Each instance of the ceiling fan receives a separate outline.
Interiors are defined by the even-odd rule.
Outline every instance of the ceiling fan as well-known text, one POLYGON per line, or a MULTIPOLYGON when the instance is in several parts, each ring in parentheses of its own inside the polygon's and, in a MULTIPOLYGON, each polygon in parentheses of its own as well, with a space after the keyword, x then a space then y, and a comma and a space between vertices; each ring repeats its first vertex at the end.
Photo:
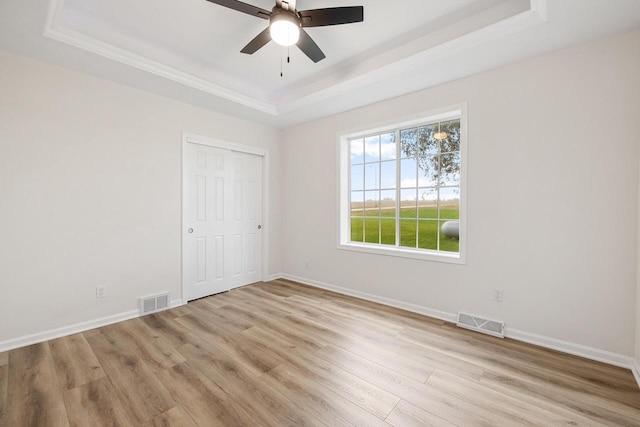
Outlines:
POLYGON ((246 45, 240 52, 247 54, 253 54, 271 40, 283 46, 290 46, 295 44, 315 63, 327 57, 304 29, 308 27, 328 26, 360 22, 364 21, 363 14, 363 6, 336 7, 299 11, 295 10, 296 0, 277 0, 274 8, 270 11, 235 0, 206 0, 212 3, 264 19, 269 21, 269 26, 246 45))

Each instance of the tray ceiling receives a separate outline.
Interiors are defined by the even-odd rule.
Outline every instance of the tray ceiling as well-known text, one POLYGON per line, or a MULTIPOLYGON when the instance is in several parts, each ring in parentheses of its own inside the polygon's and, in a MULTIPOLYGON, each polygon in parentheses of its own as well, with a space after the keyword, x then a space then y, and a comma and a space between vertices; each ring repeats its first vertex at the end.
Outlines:
MULTIPOLYGON (((385 2, 378 0, 297 0, 297 9, 363 5, 366 15, 363 23, 306 29, 328 57, 316 65, 294 46, 288 49, 271 42, 251 56, 239 53, 243 46, 268 25, 268 21, 234 11, 203 0, 51 0, 46 8, 41 0, 5 0, 0 7, 0 16, 7 16, 11 8, 21 9, 25 27, 0 17, 0 28, 6 22, 10 25, 0 32, 0 46, 154 92, 277 127, 284 127, 435 85, 588 39, 637 27, 640 20, 640 2, 633 0, 599 1, 566 0, 548 3, 544 0, 405 0, 401 2, 385 2), (39 35, 31 33, 40 25, 39 35), (288 54, 292 63, 285 62, 288 54)), ((270 10, 276 2, 272 0, 245 0, 253 5, 270 10)))

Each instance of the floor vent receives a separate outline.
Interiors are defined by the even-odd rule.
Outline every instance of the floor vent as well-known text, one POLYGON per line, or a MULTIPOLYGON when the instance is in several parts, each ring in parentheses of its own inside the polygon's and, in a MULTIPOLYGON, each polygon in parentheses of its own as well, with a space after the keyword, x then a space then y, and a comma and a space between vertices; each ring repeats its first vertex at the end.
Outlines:
POLYGON ((169 308, 169 294, 160 294, 158 295, 140 298, 140 304, 141 314, 144 315, 164 310, 169 308))
POLYGON ((497 337, 504 338, 504 331, 505 323, 478 317, 463 313, 458 313, 457 326, 468 329, 483 333, 497 337))

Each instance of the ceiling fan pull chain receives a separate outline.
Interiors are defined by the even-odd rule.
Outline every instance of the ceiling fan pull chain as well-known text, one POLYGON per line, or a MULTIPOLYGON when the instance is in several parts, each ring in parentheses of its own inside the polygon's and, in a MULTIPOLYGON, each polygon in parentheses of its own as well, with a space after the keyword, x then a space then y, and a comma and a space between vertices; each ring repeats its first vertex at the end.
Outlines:
POLYGON ((280 76, 283 77, 283 56, 282 49, 280 50, 281 56, 280 54, 281 58, 280 65, 281 65, 280 76))
POLYGON ((290 63, 290 49, 291 48, 287 47, 287 63, 290 63))

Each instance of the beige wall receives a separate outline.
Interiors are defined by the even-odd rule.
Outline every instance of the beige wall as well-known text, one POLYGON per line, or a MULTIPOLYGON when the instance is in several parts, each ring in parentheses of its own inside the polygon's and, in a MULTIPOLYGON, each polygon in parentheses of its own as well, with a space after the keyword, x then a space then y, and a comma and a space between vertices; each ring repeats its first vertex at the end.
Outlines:
POLYGON ((640 41, 640 31, 565 50, 286 130, 284 136, 283 248, 285 272, 294 277, 440 311, 449 315, 463 311, 507 321, 507 331, 517 337, 585 352, 606 359, 613 352, 621 363, 629 364, 635 350, 636 281, 638 214, 638 139, 640 55, 636 55, 640 41), (468 265, 455 265, 344 251, 336 249, 336 133, 365 127, 468 101, 469 132, 468 147, 468 265), (495 288, 504 289, 504 303, 492 302, 491 291, 495 288))
MULTIPOLYGON (((640 196, 639 199, 639 214, 638 218, 639 224, 638 246, 637 273, 636 304, 635 343, 635 364, 634 368, 637 381, 640 387, 640 196)), ((639 74, 637 83, 640 87, 640 76, 639 74)), ((638 116, 638 126, 640 126, 640 116, 638 116)), ((636 50, 640 50, 639 46, 636 50)), ((639 138, 639 146, 640 144, 640 136, 639 138)), ((639 174, 639 180, 640 178, 640 172, 639 174)))
POLYGON ((0 290, 0 347, 13 339, 137 309, 138 297, 168 291, 173 300, 181 298, 181 141, 183 131, 224 140, 270 149, 271 212, 269 274, 280 273, 280 164, 279 131, 163 98, 116 84, 0 51, 0 290), (95 299, 96 285, 106 285, 107 298, 95 299))
POLYGON ((0 177, 0 348, 16 339, 136 310, 138 297, 169 290, 172 299, 180 298, 180 153, 181 131, 270 149, 271 175, 269 274, 285 274, 453 314, 460 310, 505 320, 509 331, 521 331, 521 336, 555 340, 640 359, 640 278, 638 252, 638 180, 640 96, 640 54, 640 31, 566 50, 279 132, 275 130, 0 51, 0 177), (336 133, 372 125, 461 102, 469 105, 468 264, 463 266, 348 252, 336 249, 336 133), (490 301, 493 288, 505 289, 503 304, 490 301), (95 286, 106 285, 107 298, 95 299, 95 286))

